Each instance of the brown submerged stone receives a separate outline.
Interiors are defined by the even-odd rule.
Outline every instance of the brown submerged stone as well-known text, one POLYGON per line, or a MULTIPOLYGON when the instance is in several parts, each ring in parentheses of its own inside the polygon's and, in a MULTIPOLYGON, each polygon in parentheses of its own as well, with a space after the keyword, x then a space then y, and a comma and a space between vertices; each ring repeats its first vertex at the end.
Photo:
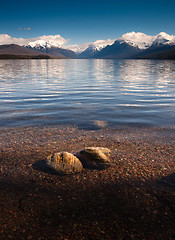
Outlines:
POLYGON ((85 148, 76 154, 76 155, 81 161, 85 167, 96 168, 105 168, 110 166, 111 164, 110 159, 109 161, 110 154, 111 156, 111 152, 108 148, 98 147, 88 147, 86 148, 85 148))
POLYGON ((68 174, 82 171, 83 167, 82 164, 78 158, 72 154, 67 152, 61 152, 50 155, 49 155, 46 160, 46 164, 52 169, 56 172, 60 174, 68 174))

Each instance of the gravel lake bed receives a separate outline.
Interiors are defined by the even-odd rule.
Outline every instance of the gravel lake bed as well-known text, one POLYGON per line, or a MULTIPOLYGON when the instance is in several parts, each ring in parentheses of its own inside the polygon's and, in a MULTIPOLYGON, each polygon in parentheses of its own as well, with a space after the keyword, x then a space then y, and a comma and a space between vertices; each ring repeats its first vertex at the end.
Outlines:
POLYGON ((175 239, 175 147, 175 128, 144 127, 118 128, 114 129, 106 127, 93 130, 81 129, 73 126, 55 125, 51 126, 13 127, 0 128, 0 214, 1 218, 0 227, 0 239, 29 239, 78 240, 82 239, 129 240, 139 239, 152 240, 175 239), (84 148, 93 146, 98 147, 106 147, 110 149, 112 166, 106 169, 98 170, 85 168, 82 172, 63 176, 56 175, 39 168, 37 163, 45 159, 50 154, 62 151, 67 151, 74 154, 84 148))

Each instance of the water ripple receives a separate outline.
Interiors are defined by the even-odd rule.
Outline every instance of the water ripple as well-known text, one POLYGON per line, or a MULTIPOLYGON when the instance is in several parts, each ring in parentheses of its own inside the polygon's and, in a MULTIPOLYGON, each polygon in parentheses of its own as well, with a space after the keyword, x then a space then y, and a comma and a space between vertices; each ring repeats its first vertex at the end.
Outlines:
POLYGON ((103 121, 108 123, 108 125, 129 124, 163 125, 165 126, 174 125, 175 113, 175 61, 131 60, 69 60, 0 60, 0 126, 15 125, 55 124, 60 123, 68 124, 87 125, 93 121, 103 121))

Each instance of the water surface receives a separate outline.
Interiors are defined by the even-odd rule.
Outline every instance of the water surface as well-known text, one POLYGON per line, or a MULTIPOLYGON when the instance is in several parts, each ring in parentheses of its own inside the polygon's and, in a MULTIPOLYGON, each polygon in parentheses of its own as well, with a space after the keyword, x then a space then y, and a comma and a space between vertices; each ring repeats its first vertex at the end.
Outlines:
POLYGON ((69 124, 88 128, 98 121, 105 121, 108 126, 120 126, 124 125, 129 126, 133 125, 160 126, 172 127, 175 123, 175 61, 143 60, 79 60, 50 60, 0 60, 0 127, 5 126, 22 126, 42 124, 69 124))

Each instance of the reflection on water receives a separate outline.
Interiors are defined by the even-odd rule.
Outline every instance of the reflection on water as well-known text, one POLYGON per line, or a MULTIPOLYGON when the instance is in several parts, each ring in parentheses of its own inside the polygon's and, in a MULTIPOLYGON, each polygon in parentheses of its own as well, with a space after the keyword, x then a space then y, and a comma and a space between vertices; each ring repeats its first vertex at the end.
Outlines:
POLYGON ((0 126, 16 125, 55 124, 72 124, 80 126, 89 126, 96 121, 103 121, 111 125, 119 126, 117 125, 143 124, 163 126, 173 126, 175 115, 175 61, 141 60, 69 60, 0 60, 0 126))

